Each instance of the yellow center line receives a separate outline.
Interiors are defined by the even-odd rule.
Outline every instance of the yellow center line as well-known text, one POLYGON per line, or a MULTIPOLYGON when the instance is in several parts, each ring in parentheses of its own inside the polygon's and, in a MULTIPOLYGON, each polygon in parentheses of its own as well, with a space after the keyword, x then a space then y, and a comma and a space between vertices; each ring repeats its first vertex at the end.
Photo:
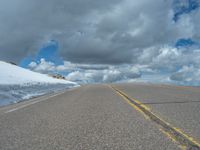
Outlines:
POLYGON ((175 127, 168 122, 161 118, 159 116, 152 112, 150 108, 144 104, 140 102, 140 101, 133 98, 131 98, 125 93, 115 87, 109 86, 111 88, 119 95, 130 105, 139 112, 147 119, 149 119, 153 121, 158 125, 159 125, 159 128, 162 133, 174 141, 174 142, 179 144, 181 149, 185 150, 185 149, 189 148, 190 149, 200 149, 200 143, 192 137, 183 132, 182 130, 176 127, 175 127))

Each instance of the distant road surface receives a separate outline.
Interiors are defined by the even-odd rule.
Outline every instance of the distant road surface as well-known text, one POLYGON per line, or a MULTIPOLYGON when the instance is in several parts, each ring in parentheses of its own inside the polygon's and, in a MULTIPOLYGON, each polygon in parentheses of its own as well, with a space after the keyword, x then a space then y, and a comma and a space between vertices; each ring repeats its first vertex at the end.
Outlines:
POLYGON ((186 149, 196 150, 200 150, 200 88, 194 87, 184 87, 164 85, 138 84, 115 84, 111 85, 87 85, 61 93, 55 95, 39 97, 32 100, 0 108, 0 150, 95 150, 171 150, 186 149))

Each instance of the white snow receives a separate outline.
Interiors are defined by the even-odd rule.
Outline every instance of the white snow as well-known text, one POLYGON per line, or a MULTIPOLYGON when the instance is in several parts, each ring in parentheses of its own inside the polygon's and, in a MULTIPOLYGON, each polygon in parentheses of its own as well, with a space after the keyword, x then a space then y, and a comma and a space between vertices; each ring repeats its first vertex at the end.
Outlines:
POLYGON ((54 93, 62 90, 80 86, 76 83, 61 79, 56 79, 47 75, 34 72, 27 69, 22 68, 18 66, 14 65, 1 61, 0 62, 0 106, 6 105, 19 102, 25 100, 29 99, 33 97, 42 95, 50 93, 54 93))
POLYGON ((33 84, 41 83, 56 84, 71 84, 78 85, 74 82, 72 82, 65 80, 59 79, 55 79, 47 75, 34 72, 27 69, 22 68, 2 61, 0 61, 0 84, 3 85, 9 85, 33 84))

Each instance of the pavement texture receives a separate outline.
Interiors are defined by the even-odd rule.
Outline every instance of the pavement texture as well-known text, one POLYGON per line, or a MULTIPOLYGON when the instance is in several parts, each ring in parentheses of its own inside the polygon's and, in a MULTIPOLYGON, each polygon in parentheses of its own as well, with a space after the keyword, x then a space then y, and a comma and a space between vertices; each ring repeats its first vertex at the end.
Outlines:
MULTIPOLYGON (((80 150, 96 149, 99 150, 105 149, 126 150, 171 150, 181 149, 180 145, 164 134, 156 123, 146 118, 136 109, 128 103, 114 90, 107 85, 87 85, 55 95, 41 97, 25 102, 0 108, 0 149, 5 150, 80 150)), ((168 121, 172 124, 182 129, 196 138, 199 138, 200 132, 200 116, 199 93, 199 88, 187 87, 181 88, 173 86, 136 84, 116 84, 115 86, 129 95, 139 100, 146 105, 150 106, 152 110, 168 121)))
POLYGON ((165 85, 133 84, 119 84, 114 86, 118 87, 117 88, 124 92, 131 97, 138 100, 142 103, 151 108, 151 110, 160 116, 165 120, 170 123, 184 131, 187 135, 190 135, 198 141, 200 141, 200 88, 198 87, 187 87, 179 86, 165 85))

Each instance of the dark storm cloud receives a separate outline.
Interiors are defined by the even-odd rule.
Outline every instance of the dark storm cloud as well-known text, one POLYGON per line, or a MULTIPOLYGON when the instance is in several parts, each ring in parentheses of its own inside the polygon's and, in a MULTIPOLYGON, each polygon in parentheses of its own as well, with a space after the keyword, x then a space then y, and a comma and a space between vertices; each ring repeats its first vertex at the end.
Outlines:
POLYGON ((0 55, 0 59, 18 61, 25 56, 30 53, 34 53, 43 43, 52 38, 56 38, 56 35, 60 35, 59 37, 62 42, 64 42, 72 35, 76 32, 84 28, 89 22, 92 18, 88 18, 93 12, 102 13, 107 11, 121 0, 100 1, 88 0, 72 0, 74 1, 66 0, 42 0, 44 1, 36 0, 7 0, 9 1, 0 0, 1 3, 0 8, 0 35, 1 39, 0 44, 0 49, 1 53, 0 55))
POLYGON ((138 59, 143 53, 144 49, 154 46, 158 46, 167 44, 175 42, 176 40, 180 38, 189 36, 193 36, 192 30, 187 23, 188 21, 182 20, 176 23, 173 22, 173 11, 171 5, 171 1, 157 0, 153 2, 148 0, 134 1, 129 0, 125 0, 118 4, 113 4, 113 7, 107 11, 103 12, 94 12, 87 15, 81 26, 69 32, 63 33, 58 34, 53 36, 61 41, 61 53, 66 59, 75 63, 106 64, 121 64, 125 63, 132 64, 138 64, 138 59))
POLYGON ((157 0, 153 2, 148 0, 135 1, 127 0, 100 0, 102 1, 96 0, 45 0, 41 1, 37 0, 11 0, 5 1, 1 0, 0 13, 0 37, 1 35, 0 50, 4 52, 0 54, 0 59, 19 61, 20 59, 28 54, 34 54, 41 45, 47 41, 53 39, 59 41, 60 45, 60 50, 62 57, 69 61, 75 62, 94 63, 106 63, 111 64, 130 63, 135 62, 137 57, 143 48, 158 44, 166 43, 175 39, 180 36, 179 30, 174 26, 170 25, 173 15, 170 16, 171 6, 171 1, 157 0))

